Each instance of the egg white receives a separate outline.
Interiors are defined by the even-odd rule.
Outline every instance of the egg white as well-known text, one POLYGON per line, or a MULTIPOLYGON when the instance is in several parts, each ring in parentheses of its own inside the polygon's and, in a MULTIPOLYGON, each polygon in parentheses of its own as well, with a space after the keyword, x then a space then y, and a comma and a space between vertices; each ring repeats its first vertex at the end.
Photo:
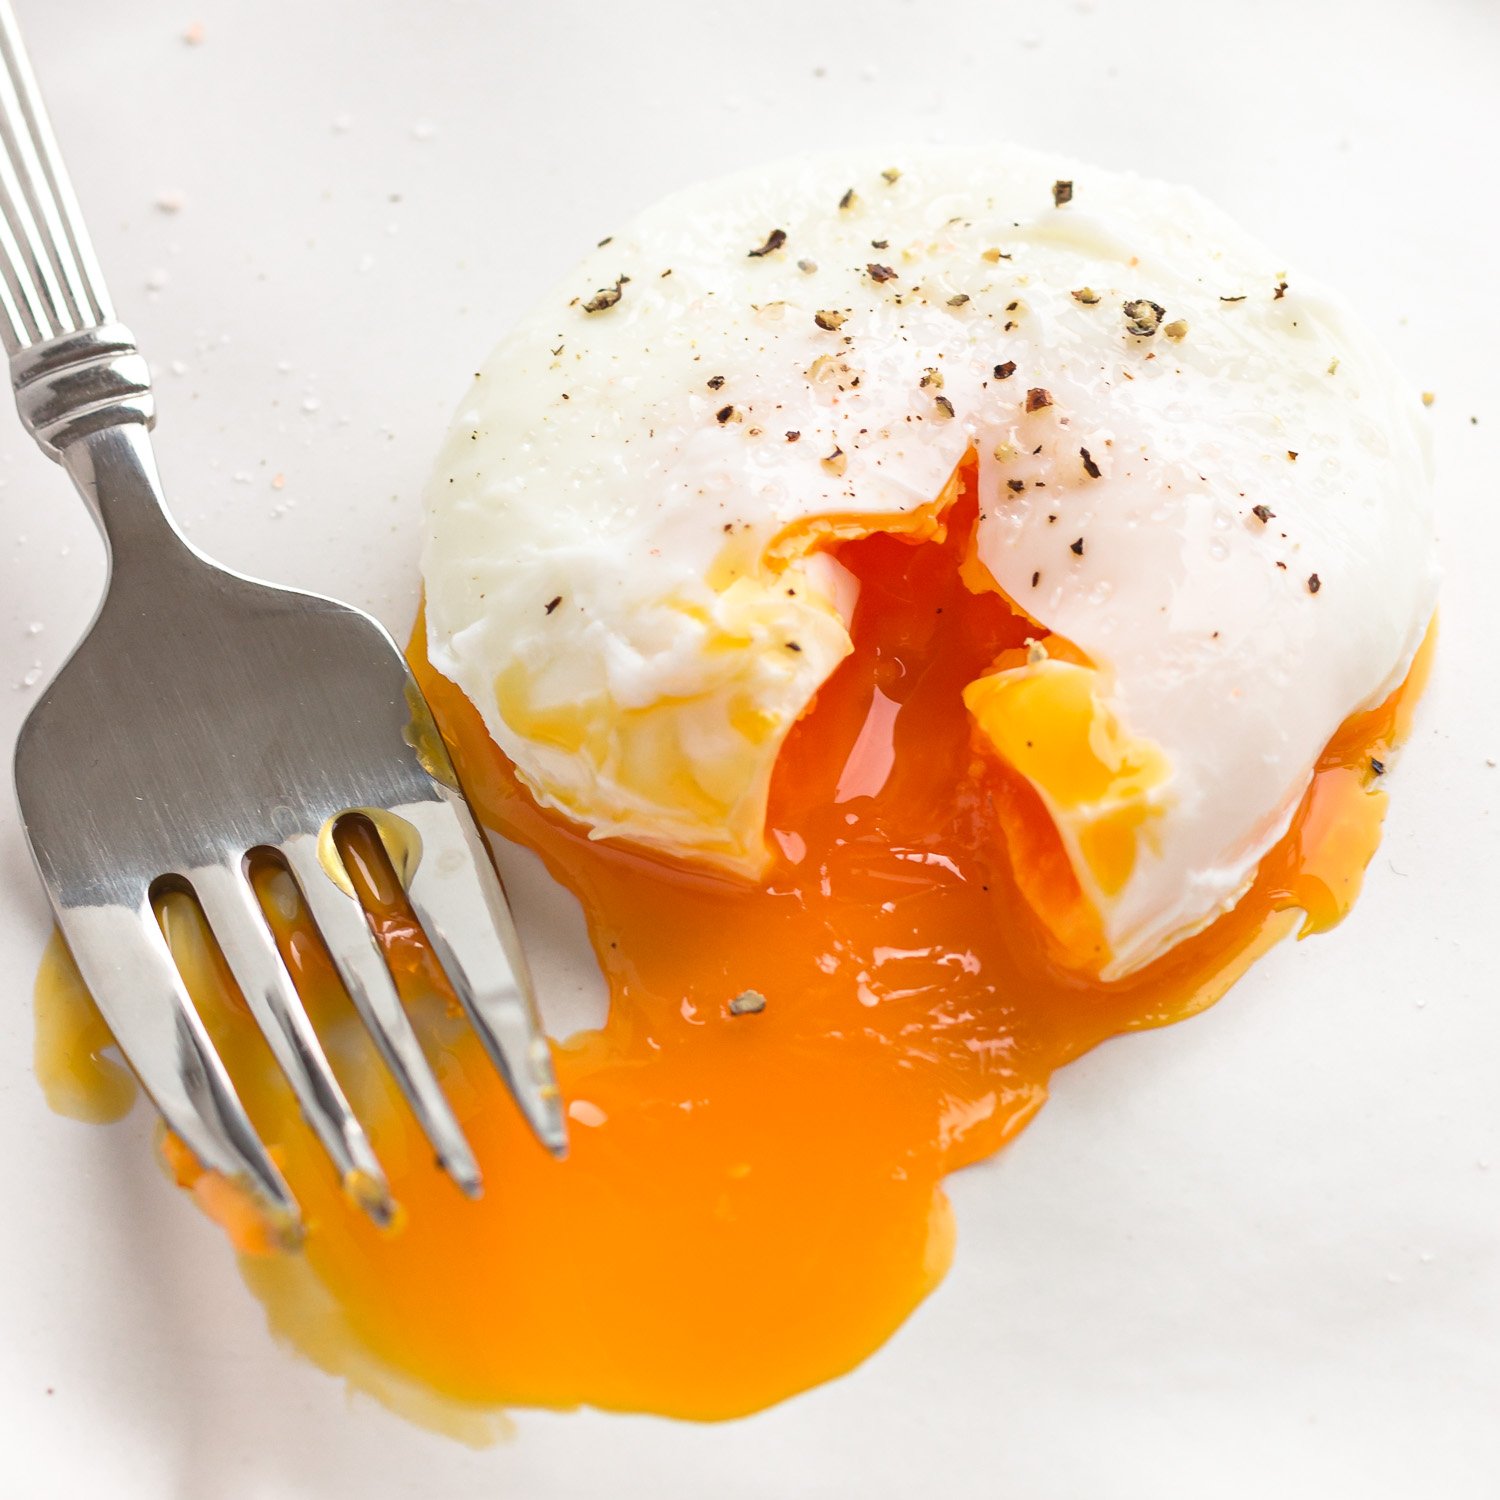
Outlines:
POLYGON ((607 836, 755 875, 767 862, 762 828, 770 774, 785 735, 849 648, 850 579, 818 546, 827 535, 922 527, 965 453, 979 455, 978 561, 1019 608, 1086 654, 1108 720, 1166 761, 1127 880, 1107 890, 1088 867, 1078 813, 1053 807, 1060 835, 1109 944, 1108 978, 1137 968, 1233 904, 1293 814, 1320 751, 1345 717, 1387 695, 1407 670, 1433 610, 1436 585, 1429 471, 1419 404, 1360 322, 1326 291, 1284 265, 1193 191, 1002 145, 793 161, 693 188, 654 206, 594 251, 505 338, 484 366, 450 430, 427 493, 423 568, 431 660, 466 692, 537 798, 607 836))

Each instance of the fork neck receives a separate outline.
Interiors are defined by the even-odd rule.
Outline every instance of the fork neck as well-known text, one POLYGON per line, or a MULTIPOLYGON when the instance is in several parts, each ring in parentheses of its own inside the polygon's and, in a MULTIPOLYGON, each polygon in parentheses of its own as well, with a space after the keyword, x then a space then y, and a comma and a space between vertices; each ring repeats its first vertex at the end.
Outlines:
POLYGON ((187 546, 167 514, 149 435, 156 414, 149 370, 128 327, 114 321, 38 342, 12 354, 11 371, 19 415, 44 452, 66 468, 102 531, 117 566, 141 549, 161 559, 187 546))
POLYGON ((70 476, 105 538, 113 572, 151 561, 161 563, 192 551, 167 511, 148 427, 142 420, 123 417, 114 425, 97 427, 60 446, 57 457, 70 476))

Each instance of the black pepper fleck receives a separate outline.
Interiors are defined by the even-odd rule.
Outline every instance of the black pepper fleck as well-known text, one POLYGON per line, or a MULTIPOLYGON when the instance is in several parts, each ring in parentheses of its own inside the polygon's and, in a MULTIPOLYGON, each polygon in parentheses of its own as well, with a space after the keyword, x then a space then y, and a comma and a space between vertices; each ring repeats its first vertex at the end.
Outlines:
POLYGON ((1137 337, 1148 338, 1154 336, 1165 315, 1165 308, 1149 299, 1133 299, 1125 302, 1123 308, 1127 321, 1127 332, 1137 337))
POLYGON ((994 366, 993 375, 998 381, 1010 378, 1018 368, 1014 362, 1008 361, 994 366))
POLYGON ((592 314, 611 308, 621 301, 623 287, 630 279, 626 276, 620 276, 612 287, 599 289, 593 297, 583 303, 583 310, 587 313, 592 314))
POLYGON ((786 232, 779 228, 774 228, 761 246, 748 252, 748 258, 758 258, 766 256, 779 249, 786 243, 787 237, 786 232))
POLYGON ((1086 474, 1093 479, 1101 478, 1101 471, 1097 463, 1093 460, 1089 451, 1086 447, 1081 447, 1080 452, 1086 474))
POLYGON ((1059 207, 1071 201, 1074 193, 1074 183, 1070 180, 1056 180, 1052 188, 1052 194, 1055 207, 1059 207))
POLYGON ((1070 544, 1070 551, 1079 556, 1083 555, 1085 548, 1084 538, 1080 537, 1070 544))

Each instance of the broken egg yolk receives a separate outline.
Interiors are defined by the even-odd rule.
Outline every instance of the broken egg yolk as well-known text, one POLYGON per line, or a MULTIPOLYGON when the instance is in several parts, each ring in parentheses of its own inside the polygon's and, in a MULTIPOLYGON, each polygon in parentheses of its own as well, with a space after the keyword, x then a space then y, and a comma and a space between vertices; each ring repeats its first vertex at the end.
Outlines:
MULTIPOLYGON (((847 1370, 876 1349, 942 1278, 955 1244, 943 1177, 1003 1147, 1044 1103, 1051 1071, 1115 1034, 1185 1018, 1216 1000, 1254 958, 1298 922, 1320 931, 1347 912, 1377 841, 1386 797, 1372 781, 1410 718, 1429 650, 1390 701, 1348 722, 1327 749, 1293 823, 1235 909, 1146 968, 1112 984, 1086 977, 1075 962, 1100 941, 1054 813, 1077 808, 1097 879, 1118 878, 1140 797, 1163 767, 1096 720, 1083 665, 1026 651, 1039 630, 993 592, 971 593, 960 578, 975 510, 966 490, 939 535, 919 541, 881 534, 835 543, 838 558, 861 582, 850 654, 791 733, 776 767, 766 829, 777 860, 760 887, 597 841, 533 803, 460 691, 429 667, 417 629, 412 661, 482 821, 534 850, 581 902, 611 997, 607 1024, 554 1046, 572 1136, 568 1159, 556 1162, 536 1143, 444 993, 399 894, 372 861, 364 894, 486 1180, 484 1198, 470 1202, 435 1168, 430 1149, 379 1068, 288 876, 272 867, 254 874, 287 960, 387 1172, 400 1213, 382 1230, 348 1203, 279 1077, 190 900, 166 901, 162 916, 197 1003, 306 1214, 300 1253, 242 1256, 242 1268, 278 1331, 322 1364, 412 1410, 399 1391, 437 1393, 451 1412, 582 1404, 708 1420, 745 1414, 847 1370), (1051 724, 1057 752, 1030 766, 1006 725, 1051 724), (995 666, 1012 658, 1034 668, 1008 677, 995 666)), ((106 1040, 76 990, 59 1001, 66 963, 59 947, 43 990, 43 1080, 75 1095, 106 1040)), ((179 1151, 174 1165, 211 1211, 229 1217, 179 1151)))

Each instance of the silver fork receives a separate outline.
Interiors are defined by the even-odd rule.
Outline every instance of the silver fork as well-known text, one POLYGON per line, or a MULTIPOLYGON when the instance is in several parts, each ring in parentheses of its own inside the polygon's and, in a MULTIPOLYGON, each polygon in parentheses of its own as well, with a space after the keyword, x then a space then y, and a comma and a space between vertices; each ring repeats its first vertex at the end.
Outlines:
POLYGON ((17 741, 16 786, 25 830, 64 937, 119 1046, 166 1122, 205 1167, 247 1183, 290 1233, 300 1221, 292 1192, 256 1132, 186 990, 153 909, 153 894, 166 879, 194 893, 279 1067, 347 1189, 378 1222, 392 1213, 387 1179, 308 1019, 247 876, 251 851, 272 850, 294 876, 347 990, 443 1167, 468 1196, 481 1192, 480 1167, 430 1067, 331 838, 337 819, 364 809, 412 851, 402 875, 409 900, 471 1023, 537 1137, 558 1156, 566 1149, 563 1111, 525 965, 500 883, 424 700, 394 640, 368 615, 326 598, 258 583, 213 564, 183 538, 167 515, 148 433, 155 420, 149 372, 129 330, 116 321, 7 0, 0 0, 0 318, 21 419, 46 454, 66 468, 105 536, 112 576, 90 631, 32 710, 17 741))

